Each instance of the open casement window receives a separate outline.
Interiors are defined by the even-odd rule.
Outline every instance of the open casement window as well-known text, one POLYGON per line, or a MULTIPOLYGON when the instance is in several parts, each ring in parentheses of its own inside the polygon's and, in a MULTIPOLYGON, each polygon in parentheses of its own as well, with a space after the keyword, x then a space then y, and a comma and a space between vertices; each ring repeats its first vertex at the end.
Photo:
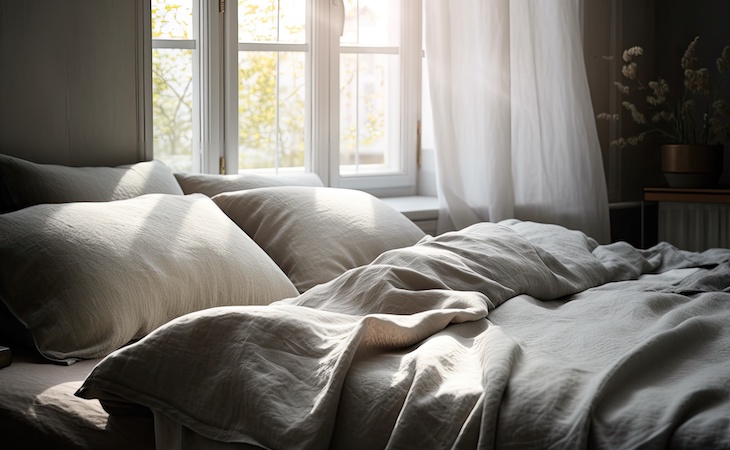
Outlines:
POLYGON ((379 195, 409 195, 415 193, 421 84, 421 0, 227 0, 223 3, 198 0, 152 0, 152 75, 153 155, 178 171, 218 173, 224 160, 226 173, 249 171, 284 173, 311 171, 317 173, 327 185, 363 189, 379 195))

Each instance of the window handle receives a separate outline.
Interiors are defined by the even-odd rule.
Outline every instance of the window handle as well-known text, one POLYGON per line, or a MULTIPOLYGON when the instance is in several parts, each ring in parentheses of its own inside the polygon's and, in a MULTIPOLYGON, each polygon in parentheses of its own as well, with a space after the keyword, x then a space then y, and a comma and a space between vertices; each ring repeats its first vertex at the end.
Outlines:
POLYGON ((344 32, 345 18, 345 10, 344 1, 342 0, 332 0, 332 5, 338 8, 339 8, 340 14, 340 34, 339 32, 340 37, 343 36, 344 32))

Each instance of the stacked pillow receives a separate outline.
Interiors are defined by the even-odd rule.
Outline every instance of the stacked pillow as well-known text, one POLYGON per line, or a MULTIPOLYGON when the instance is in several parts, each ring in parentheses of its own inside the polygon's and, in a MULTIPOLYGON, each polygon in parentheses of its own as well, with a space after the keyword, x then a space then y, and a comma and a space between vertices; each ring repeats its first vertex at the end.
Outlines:
POLYGON ((351 268, 370 263, 384 251, 415 244, 425 235, 415 224, 380 200, 361 191, 325 187, 314 173, 291 176, 174 174, 158 160, 117 167, 71 167, 37 164, 0 154, 0 234, 0 330, 16 342, 26 342, 50 360, 69 364, 79 359, 99 358, 165 324, 171 319, 199 309, 230 305, 264 305, 305 291, 317 284, 328 282, 351 268))
POLYGON ((161 161, 151 161, 117 167, 71 167, 35 163, 0 154, 0 212, 0 277, 0 330, 15 342, 26 343, 34 347, 47 359, 68 364, 80 359, 101 357, 174 318, 195 310, 224 305, 266 304, 298 293, 279 267, 207 197, 200 195, 185 196, 173 174, 161 161))
POLYGON ((368 264, 385 251, 413 245, 425 236, 424 232, 406 217, 379 199, 362 191, 322 187, 272 187, 217 194, 212 200, 265 250, 290 278, 299 291, 303 292, 316 285, 330 281, 349 269, 368 264))
MULTIPOLYGON (((185 196, 156 194, 148 194, 136 198, 111 202, 86 202, 38 205, 0 216, 0 300, 23 327, 2 326, 7 330, 27 330, 37 350, 49 360, 68 363, 81 359, 102 357, 132 340, 140 338, 172 319, 190 312, 216 306, 262 304, 297 295, 296 289, 278 266, 207 197, 200 195, 185 196)), ((28 335, 12 336, 16 340, 27 341, 28 335)))
POLYGON ((323 186, 321 179, 315 173, 304 173, 283 175, 255 174, 229 174, 225 175, 205 174, 175 173, 174 176, 185 194, 200 193, 212 197, 220 193, 251 189, 263 187, 288 186, 304 186, 319 187, 323 186))

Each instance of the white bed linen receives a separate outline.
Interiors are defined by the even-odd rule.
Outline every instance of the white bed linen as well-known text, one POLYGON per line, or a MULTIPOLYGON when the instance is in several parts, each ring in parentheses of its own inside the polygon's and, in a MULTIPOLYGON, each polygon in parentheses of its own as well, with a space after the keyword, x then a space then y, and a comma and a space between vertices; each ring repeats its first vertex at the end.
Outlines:
POLYGON ((266 306, 216 308, 179 318, 137 343, 109 356, 97 367, 78 394, 93 399, 115 394, 166 416, 204 440, 249 444, 272 448, 612 448, 677 446, 686 448, 730 446, 730 316, 730 249, 692 255, 664 245, 642 252, 623 244, 600 247, 583 235, 554 226, 509 221, 503 224, 478 224, 460 232, 427 239, 413 247, 385 253, 370 265, 357 268, 296 298, 266 306), (663 273, 627 281, 655 270, 663 273))

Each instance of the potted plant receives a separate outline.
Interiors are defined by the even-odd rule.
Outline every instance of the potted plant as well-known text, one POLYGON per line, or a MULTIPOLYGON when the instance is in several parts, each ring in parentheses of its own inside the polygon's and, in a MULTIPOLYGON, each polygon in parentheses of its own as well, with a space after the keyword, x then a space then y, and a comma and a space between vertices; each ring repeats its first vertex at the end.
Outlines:
MULTIPOLYGON (((628 145, 636 145, 654 135, 662 145, 662 170, 670 187, 694 188, 715 186, 722 172, 724 144, 730 140, 730 111, 726 92, 722 92, 721 82, 730 69, 730 46, 726 46, 716 62, 716 72, 704 67, 699 67, 695 52, 700 38, 696 36, 686 49, 680 63, 684 85, 678 90, 662 78, 644 83, 639 79, 638 60, 644 53, 642 46, 635 46, 623 51, 622 81, 615 81, 615 86, 623 97, 622 110, 628 112, 641 131, 635 135, 613 141, 610 145, 622 148, 628 145)), ((618 114, 599 113, 596 119, 619 121, 622 115, 618 114)))

